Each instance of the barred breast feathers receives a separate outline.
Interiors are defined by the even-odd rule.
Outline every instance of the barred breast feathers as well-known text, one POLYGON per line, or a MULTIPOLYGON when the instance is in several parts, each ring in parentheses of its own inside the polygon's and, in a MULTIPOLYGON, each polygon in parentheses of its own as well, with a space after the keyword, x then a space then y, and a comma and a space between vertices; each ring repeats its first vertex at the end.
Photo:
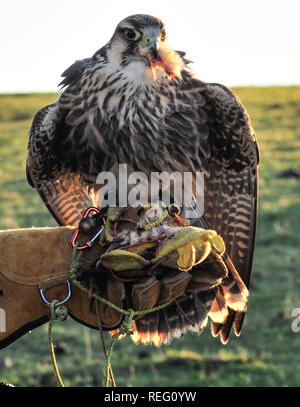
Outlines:
POLYGON ((164 117, 176 111, 176 102, 181 104, 185 103, 190 107, 190 101, 176 100, 176 94, 180 87, 181 79, 176 78, 170 79, 163 75, 155 80, 148 73, 143 62, 133 61, 124 67, 111 63, 112 58, 109 49, 93 57, 93 62, 87 66, 78 82, 66 88, 59 99, 58 103, 64 109, 68 110, 65 122, 71 126, 77 125, 86 120, 89 114, 92 122, 95 114, 99 114, 102 120, 109 122, 113 117, 117 119, 119 130, 124 126, 130 126, 135 120, 142 121, 139 112, 143 112, 146 120, 150 120, 153 125, 164 117))

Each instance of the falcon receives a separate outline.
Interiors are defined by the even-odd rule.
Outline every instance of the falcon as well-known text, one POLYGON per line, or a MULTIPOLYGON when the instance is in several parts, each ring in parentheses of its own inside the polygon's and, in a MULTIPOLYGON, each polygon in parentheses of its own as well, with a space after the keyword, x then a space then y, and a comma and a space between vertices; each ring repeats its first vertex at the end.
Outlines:
MULTIPOLYGON (((194 76, 184 52, 174 50, 169 43, 164 23, 159 19, 149 15, 138 14, 126 18, 118 24, 110 41, 91 57, 75 62, 63 73, 62 90, 57 102, 43 108, 36 114, 30 131, 27 162, 27 178, 30 185, 37 190, 48 209, 60 225, 77 225, 88 206, 99 205, 97 175, 106 171, 114 171, 119 164, 128 164, 133 171, 141 171, 147 174, 154 172, 204 172, 204 214, 198 220, 198 226, 215 229, 225 241, 227 253, 245 285, 249 287, 255 236, 257 205, 257 168, 259 160, 258 145, 248 114, 236 95, 224 85, 203 82, 194 76)), ((166 330, 171 330, 177 314, 176 331, 184 333, 195 325, 200 332, 205 323, 212 300, 207 293, 198 293, 186 303, 186 312, 191 309, 190 318, 185 319, 172 308, 163 312, 140 319, 136 329, 151 335, 161 327, 163 317, 166 330), (193 314, 196 322, 191 321, 193 314)), ((223 343, 227 343, 232 325, 236 335, 240 334, 244 318, 244 309, 230 309, 223 324, 212 320, 211 327, 213 336, 219 335, 223 343)), ((238 289, 238 283, 229 272, 228 280, 233 296, 238 289)), ((219 309, 225 300, 221 288, 216 297, 219 309)))

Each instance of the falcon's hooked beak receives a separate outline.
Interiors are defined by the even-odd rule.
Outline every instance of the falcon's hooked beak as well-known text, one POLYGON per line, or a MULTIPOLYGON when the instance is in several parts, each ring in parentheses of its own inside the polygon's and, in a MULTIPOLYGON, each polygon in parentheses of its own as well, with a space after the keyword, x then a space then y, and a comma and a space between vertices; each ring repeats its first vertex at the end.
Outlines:
POLYGON ((153 39, 150 43, 148 47, 149 51, 153 55, 154 59, 157 59, 158 57, 158 51, 159 47, 158 43, 156 39, 153 39))
POLYGON ((145 61, 152 70, 155 78, 155 69, 158 67, 162 67, 169 77, 181 77, 181 71, 183 68, 183 62, 179 55, 166 43, 159 40, 156 36, 152 35, 144 35, 138 47, 137 52, 145 61))

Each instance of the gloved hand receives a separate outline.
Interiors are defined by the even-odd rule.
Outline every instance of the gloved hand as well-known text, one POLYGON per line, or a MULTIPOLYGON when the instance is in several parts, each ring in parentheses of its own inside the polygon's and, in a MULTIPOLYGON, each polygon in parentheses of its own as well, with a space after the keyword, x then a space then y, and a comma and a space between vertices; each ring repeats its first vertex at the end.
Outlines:
POLYGON ((141 215, 139 208, 109 208, 104 234, 100 244, 109 246, 108 251, 101 256, 100 261, 105 268, 111 270, 115 273, 115 278, 128 279, 126 283, 127 303, 129 307, 138 310, 148 309, 165 302, 174 300, 188 292, 195 292, 211 288, 221 283, 222 279, 227 276, 227 269, 222 259, 225 248, 223 240, 215 231, 189 226, 187 220, 181 219, 180 226, 177 219, 160 202, 153 206, 145 209, 141 215))

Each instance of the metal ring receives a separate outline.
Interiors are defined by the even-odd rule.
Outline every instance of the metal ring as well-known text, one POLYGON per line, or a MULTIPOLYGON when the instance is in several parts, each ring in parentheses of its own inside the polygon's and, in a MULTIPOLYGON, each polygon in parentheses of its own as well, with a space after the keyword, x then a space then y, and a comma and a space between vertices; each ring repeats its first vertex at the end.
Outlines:
POLYGON ((173 214, 174 208, 179 216, 180 216, 182 212, 182 208, 177 205, 176 203, 172 203, 168 208, 168 211, 171 216, 174 216, 174 212, 173 214))
MULTIPOLYGON (((54 305, 57 306, 64 304, 70 297, 71 293, 71 286, 69 280, 66 280, 68 287, 68 293, 67 297, 63 300, 59 302, 58 302, 54 305)), ((43 294, 43 289, 40 289, 40 293, 43 300, 47 305, 51 305, 51 301, 50 303, 45 297, 44 292, 43 294)))

